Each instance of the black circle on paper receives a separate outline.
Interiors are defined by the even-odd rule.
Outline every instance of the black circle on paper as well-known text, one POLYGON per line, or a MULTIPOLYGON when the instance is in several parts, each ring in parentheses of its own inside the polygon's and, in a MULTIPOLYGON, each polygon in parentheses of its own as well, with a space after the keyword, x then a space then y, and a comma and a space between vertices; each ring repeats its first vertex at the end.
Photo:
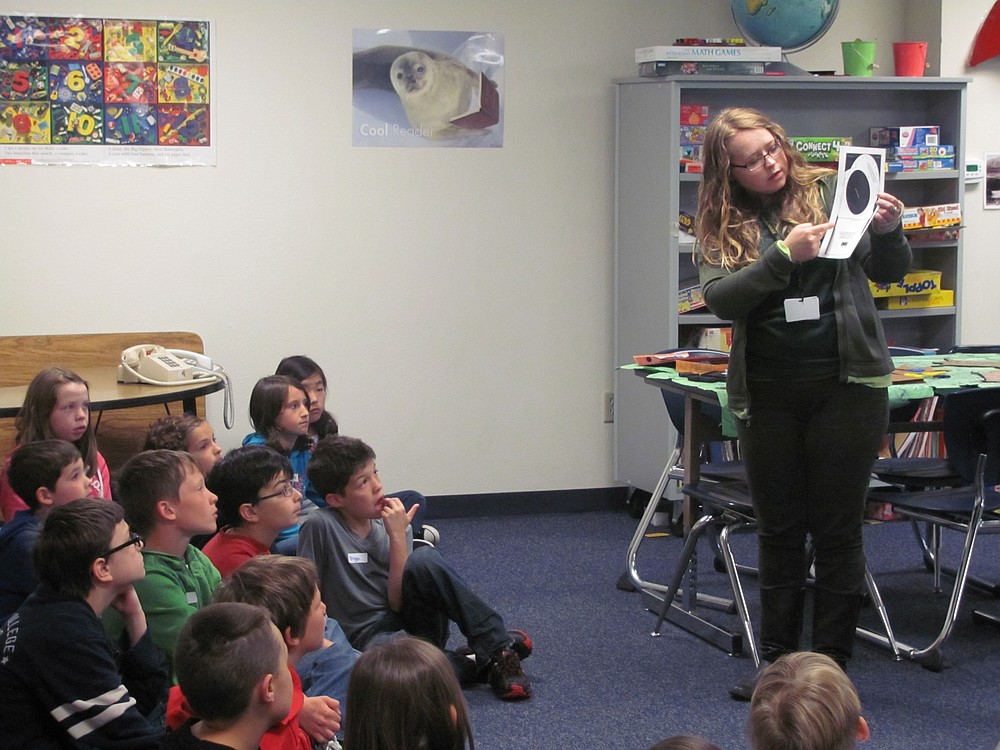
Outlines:
POLYGON ((851 213, 855 215, 861 214, 868 206, 871 194, 871 188, 869 180, 865 172, 861 170, 853 170, 850 175, 845 195, 847 206, 851 213))

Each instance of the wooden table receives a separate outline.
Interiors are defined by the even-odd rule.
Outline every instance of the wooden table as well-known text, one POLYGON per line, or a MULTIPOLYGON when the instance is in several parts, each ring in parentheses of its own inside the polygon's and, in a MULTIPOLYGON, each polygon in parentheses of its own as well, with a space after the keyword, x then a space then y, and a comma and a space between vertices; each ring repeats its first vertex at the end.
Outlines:
MULTIPOLYGON (((159 386, 144 384, 126 384, 117 382, 117 366, 82 367, 72 370, 88 383, 92 412, 98 412, 180 402, 185 412, 195 413, 195 399, 222 390, 224 383, 217 379, 185 381, 175 386, 159 386)), ((15 417, 22 406, 28 385, 16 386, 0 387, 0 418, 15 417)))

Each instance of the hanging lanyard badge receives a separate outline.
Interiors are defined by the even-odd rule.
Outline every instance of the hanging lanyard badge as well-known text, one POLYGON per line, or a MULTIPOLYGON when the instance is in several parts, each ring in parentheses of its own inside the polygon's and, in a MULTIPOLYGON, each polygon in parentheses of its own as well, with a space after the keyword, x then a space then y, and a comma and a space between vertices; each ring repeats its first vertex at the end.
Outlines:
MULTIPOLYGON (((795 322, 811 320, 816 320, 820 319, 819 298, 815 296, 801 297, 801 288, 797 267, 792 273, 792 284, 799 292, 799 297, 792 297, 784 299, 785 322, 795 322)), ((774 240, 782 241, 777 229, 765 220, 764 224, 774 240)))

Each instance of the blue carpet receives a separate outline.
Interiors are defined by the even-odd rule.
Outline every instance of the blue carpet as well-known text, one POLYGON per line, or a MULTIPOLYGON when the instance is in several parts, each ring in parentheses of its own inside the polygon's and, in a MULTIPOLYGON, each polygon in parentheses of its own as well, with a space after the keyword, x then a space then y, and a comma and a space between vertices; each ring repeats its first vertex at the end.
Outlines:
MULTIPOLYGON (((535 641, 535 654, 524 663, 534 688, 533 700, 512 704, 497 701, 487 686, 466 690, 478 750, 520 750, 586 748, 645 750, 660 739, 677 734, 699 734, 727 750, 748 747, 745 728, 749 705, 731 701, 726 689, 753 671, 749 657, 735 658, 667 622, 659 639, 649 637, 656 617, 643 609, 641 595, 615 589, 636 522, 624 512, 596 511, 572 514, 439 519, 432 521, 442 534, 440 549, 513 627, 526 629, 535 641)), ((946 668, 937 674, 910 662, 894 662, 891 652, 859 640, 849 670, 859 691, 873 737, 865 746, 882 750, 922 748, 992 750, 1000 737, 1000 701, 997 676, 1000 672, 1000 630, 971 620, 973 607, 1000 614, 1000 600, 969 591, 953 635, 945 647, 946 668)), ((935 596, 908 523, 891 523, 866 528, 867 553, 899 638, 918 647, 927 644, 938 630, 948 596, 935 596)), ((664 581, 683 546, 678 538, 662 537, 644 541, 637 564, 643 579, 664 581)), ((1000 581, 997 539, 984 536, 977 547, 979 572, 1000 581)), ((726 596, 726 579, 709 565, 702 565, 701 590, 726 596)), ((751 534, 738 539, 738 560, 752 564, 755 544, 751 534)), ((756 617, 756 585, 753 577, 743 577, 752 613, 756 617)), ((735 617, 714 611, 709 617, 735 628, 735 617)), ((862 620, 875 624, 874 611, 865 609, 862 620)), ((958 536, 949 533, 945 541, 957 549, 958 536)), ((701 558, 710 561, 707 546, 701 558)))

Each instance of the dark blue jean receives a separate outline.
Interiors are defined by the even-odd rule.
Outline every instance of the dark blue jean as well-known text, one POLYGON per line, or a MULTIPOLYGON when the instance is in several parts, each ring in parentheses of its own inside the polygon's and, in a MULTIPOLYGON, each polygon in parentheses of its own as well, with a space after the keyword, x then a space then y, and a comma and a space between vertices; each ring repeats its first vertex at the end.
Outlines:
POLYGON ((769 660, 798 649, 803 626, 804 593, 808 571, 807 538, 811 540, 815 569, 812 649, 844 664, 851 656, 864 585, 865 560, 862 539, 863 515, 870 473, 887 426, 887 390, 829 380, 809 382, 750 382, 750 419, 737 424, 758 524, 762 654, 769 660))
MULTIPOLYGON (((401 630, 411 635, 422 638, 444 650, 449 637, 450 622, 455 622, 480 664, 485 664, 500 650, 509 646, 512 641, 501 616, 475 593, 464 579, 434 547, 422 546, 414 549, 407 560, 402 579, 402 611, 398 613, 389 612, 376 626, 365 647, 378 642, 387 634, 401 630)), ((461 680, 465 677, 465 669, 470 663, 463 657, 451 659, 461 680)))

